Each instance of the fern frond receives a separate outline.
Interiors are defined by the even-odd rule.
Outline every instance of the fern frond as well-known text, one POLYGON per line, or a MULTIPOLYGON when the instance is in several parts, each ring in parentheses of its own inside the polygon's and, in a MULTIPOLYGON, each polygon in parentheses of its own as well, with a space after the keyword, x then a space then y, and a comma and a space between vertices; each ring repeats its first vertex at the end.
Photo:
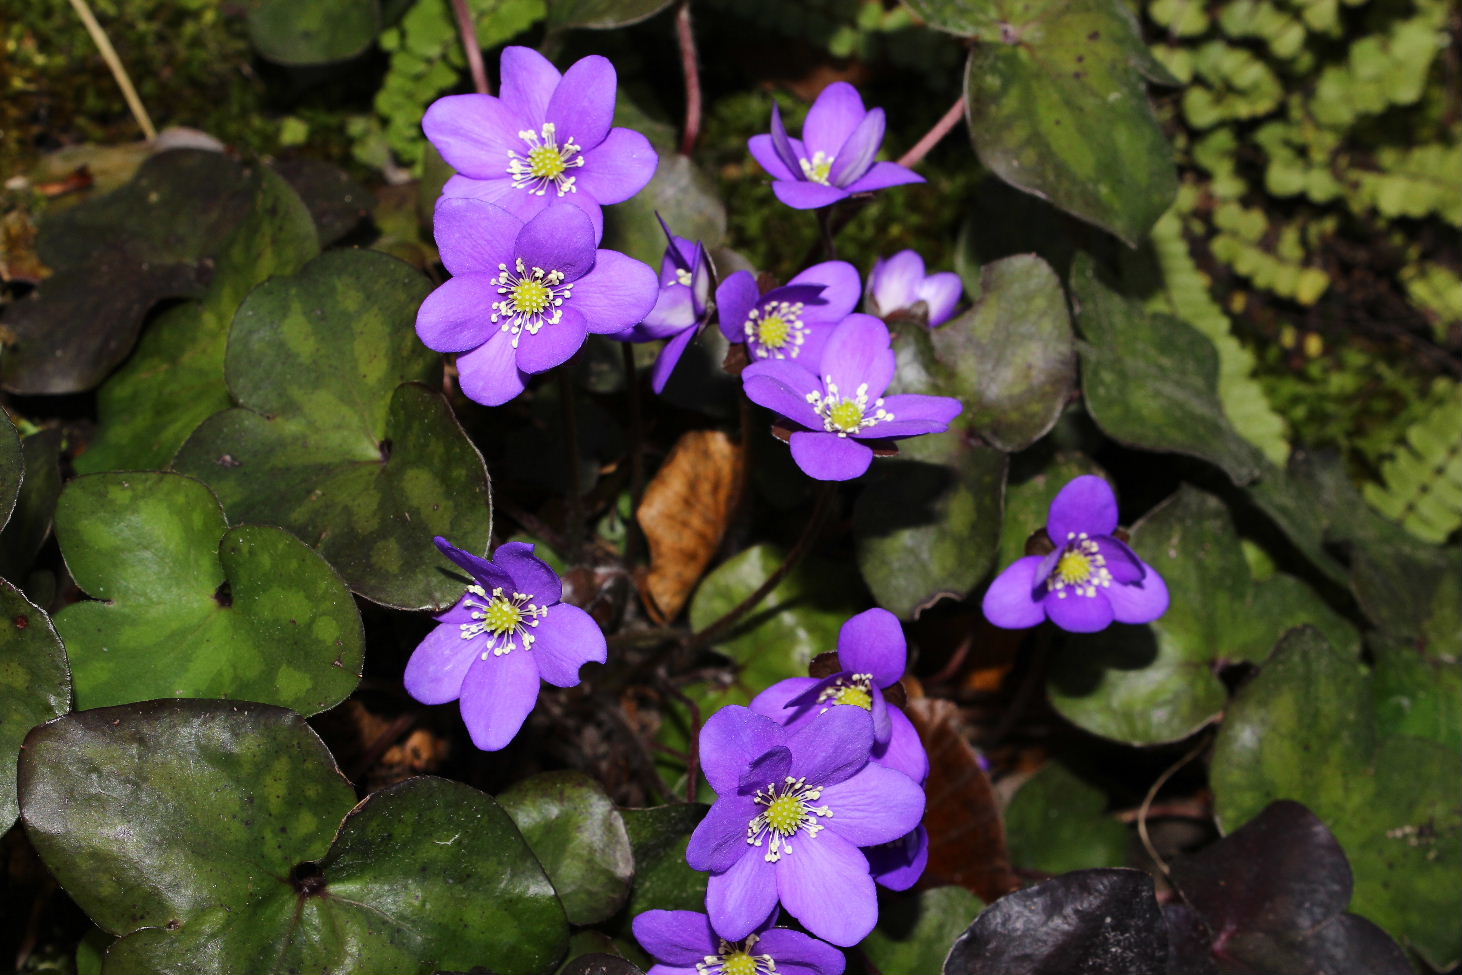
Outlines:
POLYGON ((1385 484, 1366 483, 1363 490, 1364 497, 1376 510, 1398 522, 1412 534, 1426 541, 1440 543, 1462 525, 1462 384, 1439 379, 1432 408, 1407 430, 1394 455, 1383 465, 1381 474, 1385 484))

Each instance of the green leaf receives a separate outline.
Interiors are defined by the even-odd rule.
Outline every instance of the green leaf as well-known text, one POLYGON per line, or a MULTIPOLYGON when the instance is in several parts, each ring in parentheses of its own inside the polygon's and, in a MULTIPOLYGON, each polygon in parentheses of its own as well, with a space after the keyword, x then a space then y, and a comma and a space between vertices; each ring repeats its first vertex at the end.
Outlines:
POLYGON ((345 60, 361 53, 369 46, 382 26, 379 0, 314 0, 306 4, 290 0, 252 0, 247 20, 250 38, 261 55, 270 60, 289 65, 313 65, 345 60))
POLYGON ((1012 863, 1023 869, 1055 874, 1096 867, 1119 867, 1125 865, 1129 829, 1106 813, 1107 799, 1105 794, 1076 775, 1062 764, 1051 762, 1020 786, 1005 810, 1006 837, 1012 863))
POLYGON ((16 505, 25 472, 24 454, 19 432, 7 414, 0 410, 0 530, 7 525, 16 505))
POLYGON ((356 688, 363 666, 364 634, 356 606, 339 577, 318 555, 282 529, 256 525, 229 528, 217 501, 204 484, 176 473, 142 472, 87 475, 68 484, 57 509, 57 535, 67 564, 79 587, 97 599, 68 605, 55 620, 69 648, 79 706, 83 709, 156 698, 179 697, 242 699, 289 706, 311 715, 337 704, 356 688))
POLYGON ((963 599, 986 575, 995 561, 1008 456, 994 448, 970 446, 957 431, 944 434, 902 441, 899 457, 879 462, 855 505, 853 526, 858 566, 877 603, 904 619, 912 618, 942 598, 963 599))
POLYGON ((992 445, 1010 454, 1027 448, 1052 428, 1076 383, 1076 357, 1069 313, 1061 283, 1046 261, 1034 255, 1016 255, 982 266, 977 300, 970 310, 928 334, 931 384, 914 392, 956 396, 965 403, 965 411, 954 423, 976 433, 992 445))
MULTIPOLYGON (((860 609, 857 580, 849 566, 808 557, 776 586, 766 598, 714 646, 741 667, 739 680, 755 693, 779 680, 794 676, 806 676, 808 664, 819 653, 835 650, 841 625, 860 609)), ((783 553, 770 545, 757 545, 724 562, 701 582, 691 602, 689 616, 692 629, 699 631, 716 621, 759 587, 783 562, 783 553)))
POLYGON ((71 680, 65 649, 48 616, 43 610, 29 602, 21 592, 4 579, 0 579, 0 833, 7 831, 14 822, 18 811, 15 782, 21 743, 32 727, 69 711, 71 699, 71 680))
POLYGON ((903 0, 904 4, 929 25, 939 30, 963 36, 973 36, 983 32, 998 31, 998 18, 992 4, 975 0, 903 0))
MULTIPOLYGON (((917 892, 896 893, 879 889, 879 923, 858 948, 880 972, 940 972, 951 945, 956 941, 984 906, 980 899, 962 887, 943 886, 917 892)), ((855 963, 851 971, 859 971, 855 963)))
POLYGON ((180 449, 173 466, 205 481, 217 492, 232 522, 262 522, 287 527, 328 559, 354 591, 378 603, 406 610, 445 606, 460 595, 461 586, 431 540, 440 534, 466 550, 485 551, 490 527, 489 486, 482 460, 440 395, 418 384, 439 382, 440 358, 419 344, 411 324, 428 284, 406 264, 377 252, 330 251, 306 265, 296 276, 272 279, 252 291, 236 315, 226 358, 229 389, 239 407, 210 416, 180 449))
POLYGON ((1135 303, 1124 299, 1100 280, 1095 262, 1083 252, 1074 263, 1070 280, 1079 328, 1086 342, 1079 346, 1086 408, 1101 430, 1124 444, 1149 450, 1177 452, 1207 460, 1221 467, 1237 485, 1256 480, 1265 465, 1259 450, 1237 434, 1226 420, 1217 394, 1218 362, 1212 342, 1187 324, 1168 316, 1149 314, 1135 303))
MULTIPOLYGON (((30 435, 21 442, 24 465, 24 476, 10 521, 0 531, 0 578, 23 579, 50 533, 55 506, 61 490, 61 475, 59 465, 62 437, 61 428, 46 428, 30 435)), ((5 431, 0 426, 0 454, 4 453, 5 431)), ((0 499, 3 499, 3 487, 0 487, 0 499)))
POLYGON ((295 713, 262 705, 161 701, 81 713, 39 728, 29 738, 20 776, 22 811, 33 841, 50 869, 99 925, 124 938, 108 950, 104 971, 370 971, 429 972, 482 965, 504 973, 548 971, 567 947, 567 927, 551 886, 506 814, 489 797, 457 782, 418 777, 372 795, 359 805, 321 742, 295 713))
POLYGON ((645 189, 627 201, 605 209, 605 230, 603 247, 621 251, 658 269, 668 243, 655 214, 663 218, 674 234, 703 244, 707 251, 724 243, 727 223, 726 213, 717 184, 683 155, 662 154, 654 177, 645 189))
POLYGON ((319 252, 315 228, 307 207, 281 177, 262 167, 254 177, 250 212, 219 253, 215 276, 201 299, 166 310, 149 327, 132 358, 105 383, 97 396, 100 428, 86 450, 74 462, 79 473, 164 468, 194 428, 214 413, 231 407, 223 368, 230 326, 237 308, 251 289, 272 276, 293 273, 319 252))
POLYGON ((1178 186, 1171 152, 1144 91, 1143 75, 1165 81, 1169 80, 1144 47, 1131 9, 1121 0, 990 0, 980 5, 978 16, 963 19, 979 35, 971 51, 966 77, 966 116, 975 150, 983 164, 1002 179, 1112 233, 1135 246, 1174 199, 1178 186))
POLYGON ((1054 707, 1085 730, 1131 744, 1150 745, 1184 739, 1223 710, 1227 694, 1215 671, 1224 663, 1261 660, 1282 634, 1298 624, 1316 625, 1353 656, 1359 653, 1358 633, 1302 582, 1282 574, 1254 583, 1229 513, 1220 499, 1186 486, 1133 527, 1131 547, 1166 580, 1171 596, 1171 607, 1161 619, 1144 627, 1115 624, 1099 634, 1070 636, 1051 665, 1050 694, 1054 707))
POLYGON ((633 887, 624 917, 626 934, 633 918, 646 911, 655 909, 704 911, 708 874, 691 869, 684 859, 690 836, 707 811, 705 805, 681 803, 642 809, 625 809, 620 812, 633 851, 634 865, 633 887))
POLYGON ((1462 814, 1457 803, 1456 770, 1462 755, 1455 747, 1405 734, 1395 724, 1390 694, 1376 695, 1389 681, 1369 674, 1348 654, 1335 651, 1318 632, 1306 628, 1289 634, 1231 704, 1214 747, 1211 777, 1220 828, 1229 833, 1254 817, 1271 801, 1287 797, 1307 804, 1333 831, 1349 857, 1356 885, 1350 907, 1419 952, 1436 969, 1450 968, 1462 953, 1462 933, 1455 922, 1462 907, 1455 866, 1462 851, 1462 814))
POLYGON ((547 0, 547 16, 549 29, 575 28, 608 29, 630 25, 648 18, 670 6, 672 0, 547 0))
POLYGON ((498 802, 513 820, 554 886, 570 924, 593 925, 614 915, 628 898, 635 865, 624 822, 600 784, 579 771, 544 772, 522 781, 498 796, 498 802))
POLYGON ((50 395, 83 391, 94 386, 127 356, 135 342, 145 314, 160 298, 197 295, 208 278, 204 259, 217 252, 219 244, 249 211, 252 195, 249 186, 250 170, 221 153, 196 150, 176 150, 149 157, 130 183, 114 192, 53 214, 43 222, 37 244, 39 256, 54 272, 29 299, 8 305, 3 324, 12 334, 0 359, 0 386, 13 393, 50 395))

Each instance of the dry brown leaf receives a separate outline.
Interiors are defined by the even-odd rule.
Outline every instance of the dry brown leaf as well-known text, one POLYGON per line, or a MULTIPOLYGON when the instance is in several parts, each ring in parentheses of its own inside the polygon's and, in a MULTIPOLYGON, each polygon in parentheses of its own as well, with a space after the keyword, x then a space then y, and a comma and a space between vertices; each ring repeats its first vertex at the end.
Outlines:
POLYGON ((649 615, 659 623, 667 622, 678 614, 719 547, 737 503, 745 460, 740 447, 720 431, 691 431, 682 436, 646 490, 636 515, 650 548, 650 566, 640 590, 649 615))
POLYGON ((36 252, 37 230, 28 213, 21 210, 15 210, 5 214, 0 220, 0 282, 17 281, 30 284, 37 284, 51 273, 39 258, 36 252))
POLYGON ((956 884, 967 888, 988 904, 1020 886, 1010 864, 997 795, 975 752, 959 728, 957 706, 951 701, 928 697, 910 700, 905 710, 918 731, 930 758, 930 773, 926 788, 927 803, 924 823, 930 835, 929 865, 921 883, 925 886, 956 884))

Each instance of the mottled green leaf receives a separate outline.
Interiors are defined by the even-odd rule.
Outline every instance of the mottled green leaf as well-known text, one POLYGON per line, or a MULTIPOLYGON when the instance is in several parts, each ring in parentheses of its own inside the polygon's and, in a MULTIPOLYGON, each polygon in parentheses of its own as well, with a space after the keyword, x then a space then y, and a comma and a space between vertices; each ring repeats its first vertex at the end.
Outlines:
POLYGON ((364 657, 364 633, 354 602, 339 576, 320 556, 282 529, 257 525, 228 526, 218 502, 204 484, 176 473, 141 472, 88 475, 69 483, 57 508, 57 533, 67 565, 79 586, 96 600, 76 603, 58 613, 55 625, 68 645, 79 707, 88 708, 166 697, 243 699, 288 706, 312 715, 348 697, 359 681, 364 657))
POLYGON ((382 26, 379 0, 313 0, 304 4, 291 0, 252 0, 247 19, 250 38, 261 55, 273 61, 293 65, 310 65, 345 60, 363 52, 372 42, 382 26))
POLYGON ((263 705, 159 701, 77 714, 39 729, 29 737, 21 772, 22 813, 38 852, 76 900, 103 928, 125 937, 106 952, 105 972, 182 972, 341 971, 428 972, 484 966, 503 973, 548 971, 563 954, 569 932, 551 886, 506 814, 487 796, 459 783, 416 778, 374 794, 359 805, 323 745, 296 713, 263 705))
POLYGON ((1226 420, 1217 394, 1218 364, 1211 340, 1175 317, 1147 313, 1139 304, 1126 300, 1101 281, 1096 265, 1087 254, 1080 254, 1072 266, 1071 287, 1077 310, 1077 323, 1085 342, 1079 346, 1085 404, 1092 418, 1105 433, 1124 444, 1150 450, 1176 452, 1204 459, 1221 467, 1236 484, 1247 484, 1259 476, 1266 463, 1260 451, 1236 433, 1226 420))
POLYGON ((961 599, 980 582, 993 566, 1000 529, 1007 455, 993 448, 971 446, 957 431, 902 441, 899 457, 879 462, 854 507, 854 531, 858 566, 877 603, 908 620, 942 598, 961 599))
POLYGON ((31 296, 6 306, 3 323, 11 334, 0 357, 0 386, 17 394, 62 394, 90 389, 127 356, 135 342, 145 313, 161 298, 200 294, 208 278, 203 259, 213 254, 250 208, 249 169, 222 153, 185 149, 150 156, 132 181, 117 191, 56 213, 43 221, 37 244, 40 258, 56 272, 31 296))
POLYGON ((0 579, 0 834, 9 829, 17 816, 16 767, 22 741, 33 726, 65 713, 70 709, 71 683, 66 652, 47 614, 29 602, 22 593, 4 579, 0 579))
MULTIPOLYGON (((0 531, 0 577, 21 580, 31 568, 35 558, 50 533, 52 519, 61 488, 59 460, 63 434, 59 428, 46 428, 30 435, 20 443, 24 462, 24 478, 10 519, 0 531)), ((0 453, 4 452, 5 429, 0 425, 0 453)))
POLYGON ((623 809, 621 815, 633 851, 634 865, 633 889, 624 915, 627 928, 635 917, 649 909, 704 911, 707 873, 691 869, 685 861, 685 853, 691 834, 705 815, 707 807, 700 804, 675 804, 642 809, 623 809))
POLYGON ((623 820, 598 782, 578 771, 546 772, 521 781, 497 798, 516 825, 553 884, 569 922, 576 925, 596 924, 615 914, 628 897, 635 862, 623 820))
POLYGON ((973 36, 984 32, 998 30, 997 14, 992 3, 978 0, 904 0, 904 4, 931 26, 939 30, 963 36, 973 36))
POLYGON ((98 392, 99 429, 86 450, 74 462, 79 473, 164 468, 193 429, 212 414, 231 407, 223 366, 230 325, 236 310, 251 289, 272 276, 294 273, 319 250, 309 210, 283 179, 263 167, 254 176, 250 211, 220 252, 214 277, 202 298, 166 310, 150 325, 134 355, 98 392))
POLYGON ((1377 654, 1373 675, 1378 726, 1383 736, 1405 735, 1437 742, 1462 755, 1462 673, 1453 662, 1444 662, 1428 659, 1406 647, 1392 646, 1377 654))
POLYGON ((1131 543, 1135 551, 1164 577, 1171 595, 1171 607, 1160 620, 1145 626, 1115 624, 1099 634, 1070 636, 1052 663, 1049 692, 1055 709, 1086 730, 1130 744, 1147 745, 1182 739, 1209 721, 1225 706, 1226 691, 1215 670, 1224 663, 1261 660, 1284 632, 1302 623, 1318 626, 1351 655, 1359 653, 1358 633, 1297 578, 1280 574, 1262 581, 1253 581, 1226 506, 1215 497, 1186 486, 1133 527, 1131 543))
MULTIPOLYGON (((879 888, 879 923, 860 945, 859 950, 882 973, 933 973, 942 971, 944 961, 952 945, 966 929, 984 906, 979 897, 960 886, 943 886, 917 892, 892 892, 879 888)), ((868 971, 857 964, 856 955, 849 972, 868 971)))
POLYGON ((1129 829, 1106 813, 1107 798, 1102 791, 1089 784, 1060 763, 1051 762, 1020 787, 1005 810, 1006 837, 1012 863, 1020 868, 1054 874, 1096 867, 1119 867, 1125 864, 1129 829))
POLYGON ((608 29, 630 25, 650 17, 669 6, 673 0, 547 0, 548 24, 551 29, 574 28, 608 29))
POLYGON ((1168 80, 1143 45, 1132 10, 1121 0, 988 0, 977 5, 978 15, 959 18, 979 36, 971 51, 966 77, 966 116, 975 150, 983 164, 1002 179, 1112 233, 1135 246, 1174 199, 1178 187, 1172 153, 1146 97, 1143 75, 1168 80))
POLYGON ((0 409, 0 530, 6 526, 16 505, 25 471, 24 456, 20 434, 5 412, 0 409))
POLYGON ((700 242, 709 250, 723 243, 726 232, 726 213, 717 185, 686 157, 678 154, 662 154, 654 177, 644 189, 626 202, 605 209, 604 247, 621 251, 646 263, 658 270, 668 242, 655 214, 660 216, 677 236, 700 242))
POLYGON ((490 528, 489 487, 481 457, 462 431, 442 396, 419 384, 439 382, 440 357, 421 346, 411 325, 428 284, 420 274, 396 259, 371 251, 332 251, 307 264, 296 276, 272 279, 251 292, 235 317, 226 364, 230 392, 239 406, 206 419, 179 451, 173 466, 205 481, 217 492, 232 522, 261 522, 285 526, 321 553, 361 596, 389 606, 412 609, 444 606, 460 595, 460 585, 431 541, 438 534, 471 551, 484 551, 490 528))
POLYGON ((1415 949, 1437 969, 1451 968, 1462 953, 1462 930, 1457 925, 1462 899, 1456 880, 1456 864, 1462 853, 1462 812, 1458 802, 1457 769, 1462 756, 1455 747, 1401 733, 1383 680, 1368 674, 1350 654, 1334 651, 1317 630, 1303 629, 1286 636, 1254 679, 1242 688, 1228 710, 1215 745, 1211 774, 1217 819, 1225 832, 1238 828, 1275 800, 1289 797, 1305 804, 1331 828, 1349 856, 1355 883, 1351 908, 1415 949))
MULTIPOLYGON (((858 583, 851 567, 809 557, 790 573, 764 600, 715 645, 717 649, 741 666, 740 680, 755 693, 777 681, 791 676, 806 676, 808 663, 819 653, 835 650, 840 626, 860 609, 858 583)), ((702 581, 690 603, 691 628, 699 631, 719 619, 759 587, 783 562, 783 553, 770 545, 757 545, 726 561, 702 581)))

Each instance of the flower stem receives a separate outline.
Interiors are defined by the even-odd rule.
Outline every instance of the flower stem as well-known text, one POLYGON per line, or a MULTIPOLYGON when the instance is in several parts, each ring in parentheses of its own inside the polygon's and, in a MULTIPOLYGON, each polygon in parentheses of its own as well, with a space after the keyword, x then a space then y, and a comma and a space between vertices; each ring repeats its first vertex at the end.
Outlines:
POLYGON ((452 0, 453 9, 476 92, 480 94, 490 94, 490 89, 471 11, 467 0, 452 0))
POLYGON ((584 529, 584 516, 579 481, 579 453, 573 381, 571 373, 573 358, 559 368, 558 374, 567 486, 565 536, 568 550, 562 553, 570 563, 577 562, 584 529))
POLYGON ((964 115, 965 107, 965 99, 962 95, 916 144, 897 160, 898 165, 911 167, 922 161, 932 148, 950 132, 964 115))
POLYGON ((672 685, 667 685, 667 690, 687 707, 691 723, 688 736, 688 743, 686 757, 686 785, 685 802, 690 803, 696 802, 699 789, 699 737, 702 724, 702 716, 699 706, 689 697, 672 685))
POLYGON ((148 141, 156 140, 156 130, 132 83, 129 75, 104 30, 96 19, 86 0, 69 0, 72 6, 108 67, 122 93, 128 107, 148 141))
POLYGON ((685 120, 680 147, 681 154, 689 156, 693 151, 701 128, 702 99, 697 56, 691 21, 690 0, 680 0, 675 19, 677 40, 680 51, 685 90, 685 120))
POLYGON ((626 527, 625 563, 632 566, 638 558, 641 537, 636 516, 644 488, 644 464, 643 459, 644 425, 642 407, 633 344, 623 341, 621 345, 627 392, 630 403, 630 434, 629 453, 631 476, 631 514, 626 527))
POLYGON ((837 227, 833 227, 833 219, 832 214, 836 207, 824 207, 817 211, 822 240, 824 255, 824 260, 836 260, 836 254, 835 235, 842 225, 846 223, 846 218, 840 221, 837 227))
POLYGON ((1150 839, 1147 827, 1147 819, 1152 807, 1153 800, 1161 789, 1176 772, 1203 753, 1212 744, 1212 736, 1203 733, 1193 748, 1175 763, 1162 773, 1150 788, 1138 810, 1136 820, 1139 837, 1145 850, 1156 865, 1162 870, 1165 875, 1170 874, 1170 867, 1162 858, 1150 839))
POLYGON ((810 550, 820 531, 829 509, 831 500, 836 488, 836 482, 819 482, 819 489, 813 512, 804 526, 803 532, 777 569, 751 594, 721 617, 700 631, 691 635, 685 645, 687 650, 695 650, 711 643, 726 633, 748 613, 759 605, 796 567, 810 550))

